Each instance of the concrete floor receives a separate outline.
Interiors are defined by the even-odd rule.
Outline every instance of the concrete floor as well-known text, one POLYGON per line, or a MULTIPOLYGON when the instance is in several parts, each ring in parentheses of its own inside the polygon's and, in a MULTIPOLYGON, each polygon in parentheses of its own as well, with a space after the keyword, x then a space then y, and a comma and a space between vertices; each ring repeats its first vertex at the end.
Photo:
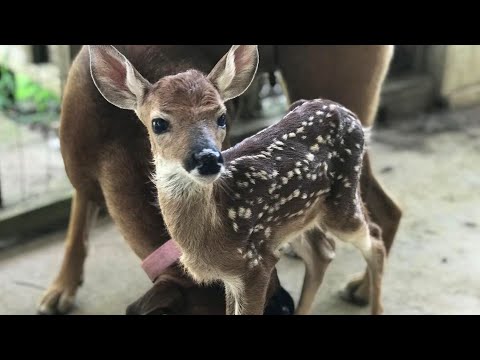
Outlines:
MULTIPOLYGON (((404 217, 386 269, 384 284, 384 305, 386 314, 480 314, 480 243, 478 234, 480 223, 480 107, 453 113, 449 112, 403 119, 376 131, 371 148, 373 165, 382 182, 401 205, 404 211, 404 217)), ((123 314, 127 305, 149 288, 150 284, 140 267, 140 262, 129 249, 111 222, 105 218, 93 231, 90 252, 86 265, 85 282, 78 295, 74 314, 123 314)), ((36 239, 32 242, 3 251, 0 255, 0 314, 34 314, 37 301, 60 266, 65 230, 36 239)), ((337 292, 344 284, 348 276, 363 269, 365 265, 356 250, 344 244, 337 244, 337 256, 328 270, 324 283, 317 296, 313 314, 368 314, 368 309, 347 304, 338 299, 337 292)), ((303 265, 298 259, 284 257, 278 267, 282 283, 297 301, 303 276, 303 265)))

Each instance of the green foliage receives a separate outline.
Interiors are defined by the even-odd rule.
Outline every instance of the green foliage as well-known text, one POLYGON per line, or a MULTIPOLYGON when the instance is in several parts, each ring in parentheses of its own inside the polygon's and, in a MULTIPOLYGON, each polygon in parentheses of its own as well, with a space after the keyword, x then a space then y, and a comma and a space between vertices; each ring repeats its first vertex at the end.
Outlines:
POLYGON ((58 97, 52 92, 43 88, 29 79, 26 75, 18 74, 16 77, 16 87, 15 98, 17 102, 26 101, 30 101, 34 102, 37 108, 37 111, 42 112, 47 110, 49 104, 59 104, 60 101, 58 97))
POLYGON ((0 110, 5 110, 11 108, 15 103, 30 102, 34 104, 37 112, 44 112, 48 110, 49 106, 58 107, 60 100, 53 92, 43 88, 38 84, 29 79, 28 77, 22 74, 14 74, 4 66, 0 65, 0 110))
POLYGON ((0 64, 0 110, 9 108, 13 105, 14 99, 13 101, 15 90, 15 78, 12 72, 5 67, 0 64))

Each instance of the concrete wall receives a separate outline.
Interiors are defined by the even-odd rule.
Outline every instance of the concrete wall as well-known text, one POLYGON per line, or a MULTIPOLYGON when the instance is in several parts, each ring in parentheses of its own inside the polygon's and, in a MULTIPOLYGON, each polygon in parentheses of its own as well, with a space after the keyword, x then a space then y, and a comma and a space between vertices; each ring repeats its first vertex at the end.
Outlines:
POLYGON ((435 88, 438 95, 444 99, 451 108, 457 108, 480 104, 480 45, 437 45, 430 47, 427 58, 427 69, 433 76, 435 80, 435 88))
POLYGON ((70 45, 49 45, 49 50, 51 58, 52 63, 54 63, 58 68, 58 78, 60 95, 64 87, 68 73, 71 61, 70 50, 70 45))

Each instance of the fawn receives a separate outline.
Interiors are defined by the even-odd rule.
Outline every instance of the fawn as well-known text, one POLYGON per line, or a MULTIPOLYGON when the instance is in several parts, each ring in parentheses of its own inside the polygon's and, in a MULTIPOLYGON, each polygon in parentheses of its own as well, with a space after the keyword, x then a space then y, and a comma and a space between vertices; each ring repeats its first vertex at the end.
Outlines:
POLYGON ((364 152, 364 132, 356 115, 337 103, 322 99, 296 102, 289 113, 279 122, 225 151, 219 151, 225 135, 225 102, 241 95, 253 80, 258 64, 258 49, 251 45, 233 46, 208 75, 192 70, 162 78, 154 84, 149 83, 114 46, 89 46, 91 73, 95 85, 106 100, 119 108, 133 110, 147 129, 155 164, 154 180, 157 188, 159 205, 168 230, 182 250, 181 262, 195 281, 205 283, 221 280, 226 288, 227 314, 262 314, 271 273, 278 259, 278 247, 302 234, 302 241, 308 243, 312 251, 308 254, 312 267, 321 273, 306 275, 303 292, 309 292, 297 313, 307 313, 329 260, 332 240, 337 239, 351 243, 359 249, 367 262, 371 287, 372 314, 382 314, 381 287, 385 250, 383 243, 371 236, 367 217, 359 192, 359 180, 364 152))

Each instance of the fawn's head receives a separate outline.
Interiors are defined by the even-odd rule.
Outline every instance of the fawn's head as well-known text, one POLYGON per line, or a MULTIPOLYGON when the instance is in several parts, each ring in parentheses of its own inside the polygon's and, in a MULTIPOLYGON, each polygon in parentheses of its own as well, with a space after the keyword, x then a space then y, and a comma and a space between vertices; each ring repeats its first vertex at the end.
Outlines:
POLYGON ((89 45, 91 75, 96 86, 105 99, 119 108, 133 110, 146 127, 148 131, 155 161, 171 171, 178 172, 190 177, 199 183, 208 184, 217 179, 224 170, 221 146, 226 134, 226 111, 225 102, 242 94, 250 85, 255 75, 258 65, 258 48, 253 45, 234 45, 216 65, 210 73, 206 75, 196 70, 190 70, 175 75, 163 77, 154 84, 147 81, 121 53, 112 46, 89 45))

